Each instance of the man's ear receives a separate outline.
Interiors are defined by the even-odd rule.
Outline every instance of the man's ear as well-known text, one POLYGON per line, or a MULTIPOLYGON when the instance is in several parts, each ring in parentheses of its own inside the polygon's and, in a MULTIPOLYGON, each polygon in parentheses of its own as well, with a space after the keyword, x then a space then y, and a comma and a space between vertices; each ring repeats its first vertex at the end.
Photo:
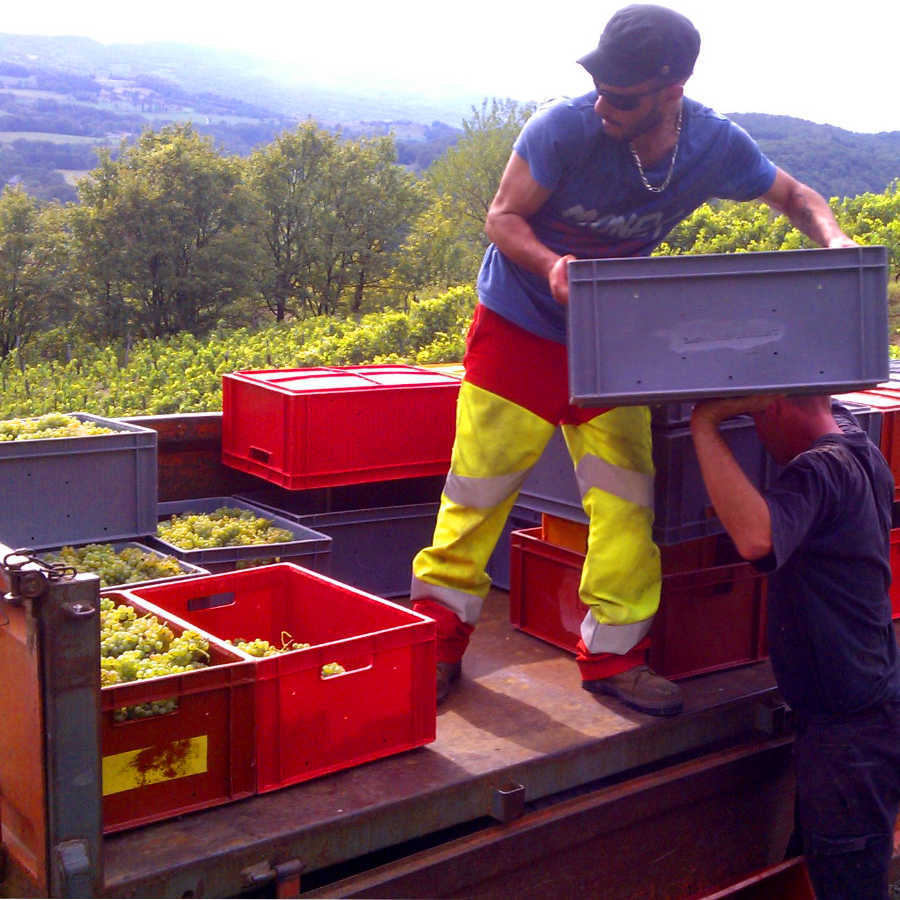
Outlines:
POLYGON ((672 101, 680 99, 684 94, 684 83, 676 83, 666 86, 664 93, 664 99, 667 101, 672 101))

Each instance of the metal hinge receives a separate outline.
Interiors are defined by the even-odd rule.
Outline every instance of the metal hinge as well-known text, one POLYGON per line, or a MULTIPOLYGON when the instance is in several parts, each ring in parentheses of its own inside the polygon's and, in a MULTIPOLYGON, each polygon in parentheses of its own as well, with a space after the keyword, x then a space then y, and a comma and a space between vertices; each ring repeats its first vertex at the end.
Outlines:
POLYGON ((5 555, 0 563, 0 568, 8 581, 11 589, 3 598, 12 605, 20 605, 24 600, 36 600, 45 594, 49 583, 73 578, 77 573, 73 567, 48 562, 38 557, 33 550, 25 548, 13 551, 5 555), (34 564, 41 568, 30 567, 26 569, 26 564, 34 564))

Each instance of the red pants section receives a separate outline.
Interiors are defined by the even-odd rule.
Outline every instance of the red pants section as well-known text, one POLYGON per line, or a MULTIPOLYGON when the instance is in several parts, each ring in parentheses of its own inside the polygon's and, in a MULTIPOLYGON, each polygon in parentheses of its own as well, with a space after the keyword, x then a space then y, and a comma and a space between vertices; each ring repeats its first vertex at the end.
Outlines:
POLYGON ((580 408, 569 403, 567 350, 565 345, 535 335, 517 326, 480 304, 476 308, 468 334, 464 359, 465 379, 470 383, 513 402, 553 424, 582 424, 605 412, 606 408, 580 408))
POLYGON ((468 645, 469 639, 475 627, 462 622, 457 615, 446 607, 437 602, 427 599, 414 601, 413 610, 432 618, 436 621, 436 661, 454 663, 460 662, 468 645))
POLYGON ((590 681, 609 677, 631 669, 647 662, 647 652, 650 646, 650 638, 645 638, 626 654, 603 653, 595 654, 588 652, 582 640, 578 642, 576 659, 583 681, 590 681))

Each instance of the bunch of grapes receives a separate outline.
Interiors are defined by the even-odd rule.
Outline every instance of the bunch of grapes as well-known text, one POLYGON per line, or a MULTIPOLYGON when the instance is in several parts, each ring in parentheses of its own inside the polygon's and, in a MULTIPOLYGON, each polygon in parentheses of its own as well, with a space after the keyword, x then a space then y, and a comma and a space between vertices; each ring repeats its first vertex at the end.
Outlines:
POLYGON ((175 514, 167 521, 158 523, 157 533, 160 538, 182 549, 188 550, 206 548, 260 544, 284 543, 293 540, 291 531, 275 526, 271 520, 258 516, 251 510, 229 507, 220 507, 210 514, 175 514))
POLYGON ((180 562, 171 555, 160 556, 136 546, 125 546, 117 552, 111 544, 89 544, 79 548, 67 546, 56 552, 45 555, 48 562, 70 566, 81 572, 92 572, 100 578, 101 587, 106 587, 175 576, 182 574, 180 562))
POLYGON ((241 637, 227 642, 248 654, 259 658, 272 656, 294 650, 300 650, 309 648, 311 644, 294 641, 289 632, 281 631, 281 646, 279 647, 265 640, 257 638, 249 641, 241 637))
MULTIPOLYGON (((307 649, 312 645, 294 641, 287 631, 281 631, 281 648, 268 641, 258 638, 248 641, 241 638, 227 641, 228 643, 253 656, 261 658, 269 657, 295 650, 307 649)), ((321 677, 325 678, 344 673, 346 669, 337 662, 331 662, 321 666, 321 677)))
POLYGON ((52 413, 34 418, 16 418, 0 422, 0 442, 8 441, 54 438, 79 437, 113 433, 113 429, 98 424, 91 421, 81 421, 73 416, 57 413, 52 413))
MULTIPOLYGON (((132 607, 116 604, 111 598, 103 597, 100 604, 101 685, 104 686, 186 672, 203 667, 209 664, 208 642, 196 631, 186 630, 176 638, 171 629, 150 613, 139 617, 132 607)), ((118 709, 113 715, 116 721, 159 715, 173 711, 179 705, 176 697, 118 709)))

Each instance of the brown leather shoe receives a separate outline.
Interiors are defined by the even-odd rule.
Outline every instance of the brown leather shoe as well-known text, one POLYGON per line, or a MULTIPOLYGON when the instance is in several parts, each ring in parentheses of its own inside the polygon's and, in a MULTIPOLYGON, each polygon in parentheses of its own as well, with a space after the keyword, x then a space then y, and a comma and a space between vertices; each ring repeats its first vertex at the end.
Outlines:
POLYGON ((438 705, 445 700, 452 688, 459 680, 461 676, 461 663, 438 662, 436 668, 436 697, 438 705))
POLYGON ((679 686, 657 674, 646 665, 638 665, 628 670, 606 678, 583 681, 581 686, 590 693, 611 695, 628 706, 646 714, 658 716, 669 716, 679 714, 683 708, 683 695, 679 686))

